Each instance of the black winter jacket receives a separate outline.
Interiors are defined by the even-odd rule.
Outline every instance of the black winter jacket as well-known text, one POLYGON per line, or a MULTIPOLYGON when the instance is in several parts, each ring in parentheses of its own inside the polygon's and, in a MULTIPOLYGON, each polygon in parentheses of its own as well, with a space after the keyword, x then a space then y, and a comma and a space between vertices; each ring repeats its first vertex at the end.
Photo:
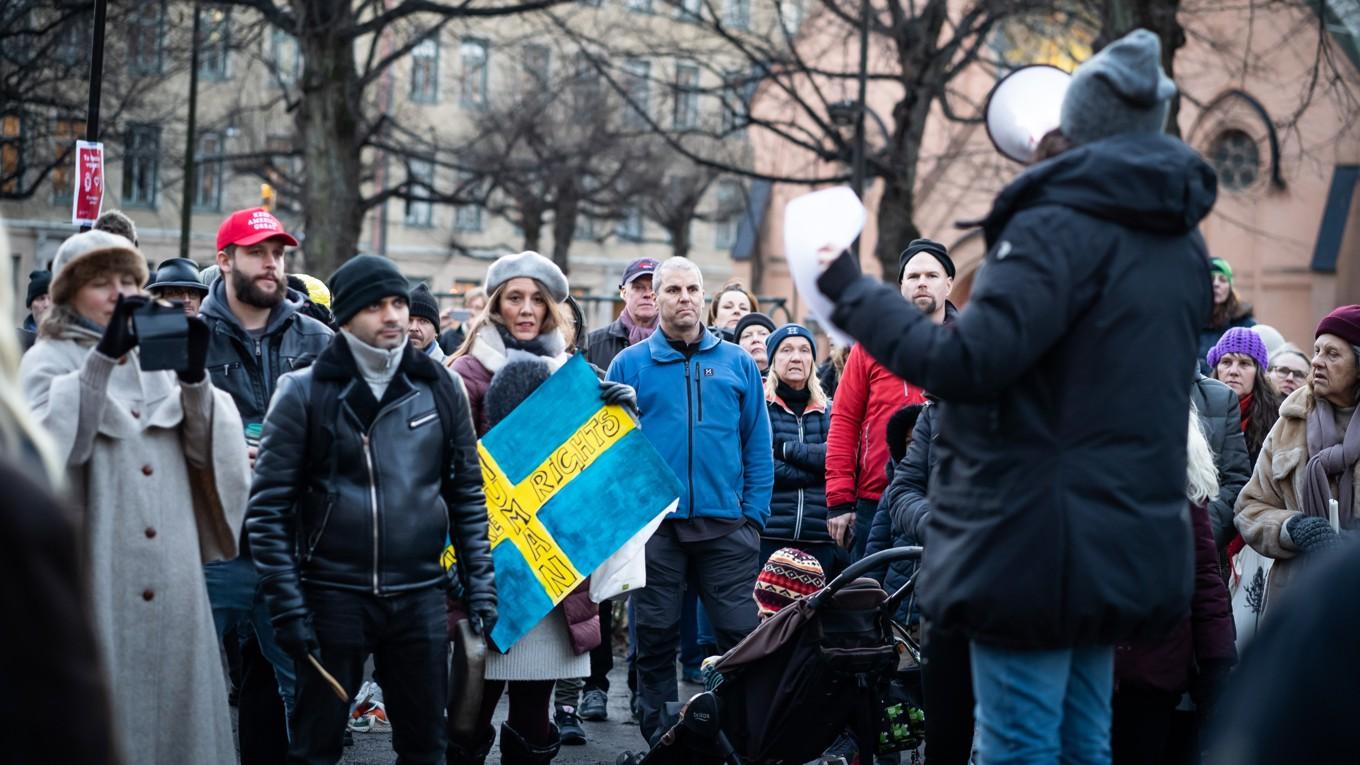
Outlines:
POLYGON ((931 474, 936 465, 938 455, 934 447, 937 434, 939 405, 933 403, 926 406, 918 418, 905 457, 896 466, 892 479, 884 495, 885 504, 890 515, 893 535, 911 545, 924 545, 926 541, 925 523, 929 516, 930 506, 928 495, 931 474))
POLYGON ((251 337, 230 309, 225 291, 226 279, 215 280, 200 309, 200 314, 211 330, 206 366, 214 386, 232 396, 244 424, 263 422, 280 376, 305 366, 318 356, 331 340, 333 332, 322 323, 300 312, 303 302, 302 294, 290 289, 286 297, 273 312, 262 337, 258 340, 251 337))
POLYGON ((432 386, 448 372, 409 345, 380 403, 360 377, 346 340, 336 337, 311 368, 282 377, 277 397, 266 419, 245 521, 266 600, 276 622, 306 611, 301 583, 384 595, 439 585, 447 581, 439 560, 448 532, 459 551, 459 569, 472 602, 496 601, 487 531, 487 515, 471 415, 461 381, 454 381, 458 415, 448 428, 453 452, 446 454, 445 425, 441 424, 432 386), (341 385, 328 453, 318 460, 307 454, 311 431, 321 425, 309 421, 309 402, 320 379, 341 385))
POLYGON ((1209 444, 1213 451, 1219 476, 1220 494, 1208 504, 1208 512, 1217 548, 1221 554, 1237 532, 1234 524, 1233 511, 1238 495, 1250 479, 1253 467, 1250 460, 1242 431, 1238 398, 1234 391, 1223 383, 1196 373, 1196 379, 1191 392, 1191 400, 1197 408, 1209 444))
POLYGON ((854 261, 843 255, 819 278, 819 287, 836 302, 833 319, 893 372, 941 398, 926 550, 920 583, 922 611, 940 627, 1003 648, 1042 649, 1109 643, 1166 633, 1188 613, 1192 583, 1192 537, 1186 497, 1187 373, 1194 366, 1199 330, 1210 314, 1211 294, 1206 248, 1196 228, 1216 200, 1216 175, 1198 154, 1166 135, 1123 135, 1079 147, 1031 168, 1004 189, 983 225, 988 250, 967 306, 953 325, 937 326, 880 280, 859 276, 854 261))
POLYGON ((774 460, 774 484, 769 519, 761 536, 768 539, 809 542, 832 542, 827 529, 827 512, 825 492, 826 439, 829 429, 830 415, 825 405, 815 408, 810 404, 803 415, 796 415, 776 396, 767 402, 774 444, 783 443, 782 454, 776 452, 774 460))
POLYGON ((620 320, 617 319, 605 327, 589 333, 586 346, 586 357, 589 362, 599 368, 607 370, 614 357, 629 346, 629 332, 620 320))

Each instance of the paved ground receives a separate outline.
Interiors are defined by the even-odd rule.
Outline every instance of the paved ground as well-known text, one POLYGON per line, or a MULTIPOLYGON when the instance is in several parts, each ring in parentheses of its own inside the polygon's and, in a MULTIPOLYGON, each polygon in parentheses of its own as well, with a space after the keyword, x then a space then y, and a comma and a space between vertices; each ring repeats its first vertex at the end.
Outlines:
MULTIPOLYGON (((584 726, 589 740, 585 746, 563 746, 561 752, 554 762, 566 765, 580 765, 602 763, 613 765, 618 755, 626 750, 639 750, 643 744, 638 727, 632 723, 628 707, 628 693, 623 668, 624 661, 620 657, 611 676, 611 690, 609 712, 609 720, 601 722, 585 722, 584 726)), ((354 734, 355 746, 346 749, 342 764, 347 765, 388 765, 396 760, 391 748, 390 728, 375 728, 373 732, 354 734)), ((701 686, 681 684, 681 696, 698 692, 701 686)), ((495 722, 497 727, 506 714, 507 704, 503 698, 495 722)), ((499 764, 499 752, 494 747, 487 763, 499 764)))

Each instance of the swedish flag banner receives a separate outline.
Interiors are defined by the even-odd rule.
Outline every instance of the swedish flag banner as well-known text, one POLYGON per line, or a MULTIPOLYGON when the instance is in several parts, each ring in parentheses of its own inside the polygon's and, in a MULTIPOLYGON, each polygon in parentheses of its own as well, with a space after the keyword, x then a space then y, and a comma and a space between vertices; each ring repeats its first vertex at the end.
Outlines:
POLYGON ((680 496, 680 482, 638 428, 632 416, 623 407, 603 405, 597 376, 583 359, 575 356, 479 441, 479 454, 488 510, 489 530, 499 601, 499 619, 491 636, 497 647, 507 650, 602 563, 680 496))

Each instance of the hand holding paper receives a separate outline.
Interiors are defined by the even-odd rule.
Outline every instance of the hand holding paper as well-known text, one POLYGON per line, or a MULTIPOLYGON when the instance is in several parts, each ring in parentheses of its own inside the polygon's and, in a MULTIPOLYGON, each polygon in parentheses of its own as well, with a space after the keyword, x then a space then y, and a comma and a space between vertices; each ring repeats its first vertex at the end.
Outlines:
POLYGON ((816 287, 817 278, 835 258, 854 242, 862 230, 866 219, 866 211, 859 199, 848 187, 837 187, 808 193, 792 200, 786 205, 784 223, 785 256, 796 286, 814 315, 838 344, 849 345, 854 340, 831 322, 833 303, 816 287))

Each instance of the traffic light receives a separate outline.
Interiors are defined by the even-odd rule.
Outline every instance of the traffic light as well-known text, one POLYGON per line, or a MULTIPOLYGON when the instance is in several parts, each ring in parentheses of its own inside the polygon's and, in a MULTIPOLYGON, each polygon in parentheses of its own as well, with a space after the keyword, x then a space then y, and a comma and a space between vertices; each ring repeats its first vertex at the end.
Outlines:
POLYGON ((262 183, 260 189, 261 207, 268 211, 272 212, 275 208, 277 197, 277 192, 271 184, 267 183, 262 183))

